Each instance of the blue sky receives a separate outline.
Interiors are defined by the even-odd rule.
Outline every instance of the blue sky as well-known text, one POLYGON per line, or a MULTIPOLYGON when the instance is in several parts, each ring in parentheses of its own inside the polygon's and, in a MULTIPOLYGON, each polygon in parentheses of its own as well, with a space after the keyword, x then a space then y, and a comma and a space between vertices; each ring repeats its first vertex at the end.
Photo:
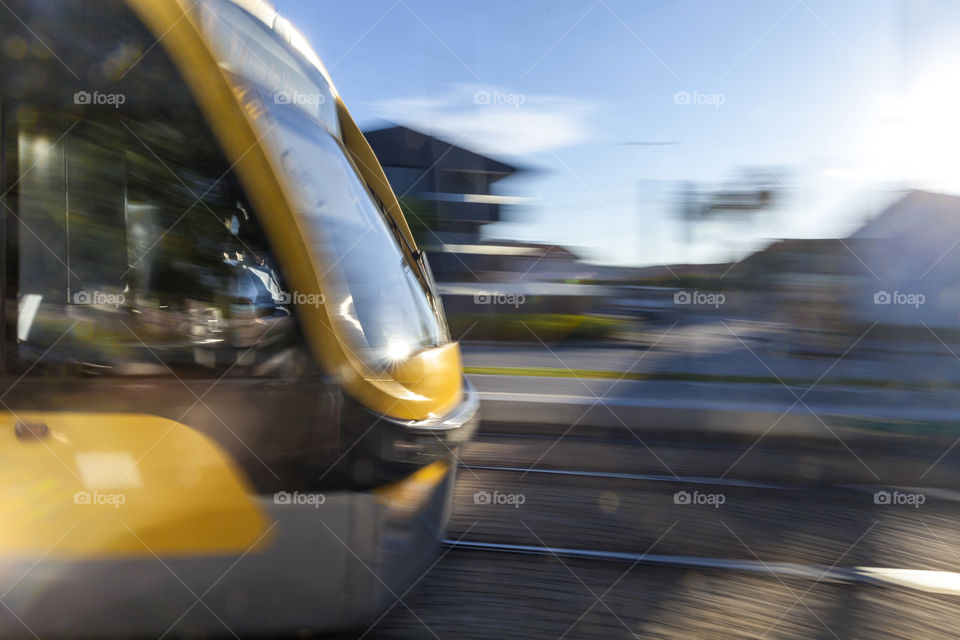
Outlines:
POLYGON ((500 182, 499 194, 529 198, 525 204, 506 210, 507 221, 488 226, 487 235, 570 245, 597 262, 626 264, 736 259, 774 237, 844 235, 907 186, 954 191, 960 181, 955 150, 960 139, 953 114, 960 102, 960 53, 953 51, 960 14, 960 3, 944 0, 752 0, 703 2, 699 0, 512 0, 468 3, 433 0, 364 0, 353 2, 277 0, 277 8, 302 31, 323 59, 353 115, 364 128, 391 120, 424 129, 448 140, 539 171, 500 182), (749 170, 768 173, 781 194, 776 207, 756 217, 708 221, 691 228, 678 217, 677 190, 689 181, 702 191, 732 183, 749 170), (693 104, 676 104, 676 92, 689 92, 693 104))

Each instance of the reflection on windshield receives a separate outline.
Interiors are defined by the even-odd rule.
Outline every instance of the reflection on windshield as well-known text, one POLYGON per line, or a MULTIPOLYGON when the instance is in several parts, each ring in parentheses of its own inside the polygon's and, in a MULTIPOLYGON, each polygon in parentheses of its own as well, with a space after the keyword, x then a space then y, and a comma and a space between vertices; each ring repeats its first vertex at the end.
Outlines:
POLYGON ((269 148, 281 158, 283 168, 295 191, 295 211, 306 223, 314 249, 330 265, 328 277, 336 283, 337 290, 327 293, 332 300, 350 300, 350 324, 362 326, 365 342, 378 360, 396 361, 419 349, 437 345, 441 339, 438 323, 412 267, 406 260, 399 245, 338 141, 327 132, 286 106, 272 104, 268 111, 276 124, 265 138, 269 148))
POLYGON ((76 124, 63 136, 63 122, 11 117, 6 124, 17 131, 17 154, 23 165, 35 167, 19 181, 18 355, 90 364, 119 373, 163 373, 165 365, 181 371, 237 364, 244 353, 248 363, 269 358, 288 345, 294 321, 282 281, 256 221, 247 212, 244 192, 223 169, 226 165, 190 111, 178 112, 179 130, 159 118, 119 122, 88 120, 76 124), (159 348, 165 355, 161 366, 153 352, 159 348))
POLYGON ((260 138, 281 169, 292 191, 293 207, 304 224, 326 288, 324 294, 340 321, 339 326, 352 338, 353 350, 366 360, 379 366, 399 361, 421 349, 441 344, 445 334, 426 292, 377 204, 356 170, 340 140, 334 95, 323 74, 280 36, 232 3, 210 0, 202 5, 198 13, 202 30, 230 81, 250 95, 258 95, 267 116, 256 121, 261 127, 260 138))

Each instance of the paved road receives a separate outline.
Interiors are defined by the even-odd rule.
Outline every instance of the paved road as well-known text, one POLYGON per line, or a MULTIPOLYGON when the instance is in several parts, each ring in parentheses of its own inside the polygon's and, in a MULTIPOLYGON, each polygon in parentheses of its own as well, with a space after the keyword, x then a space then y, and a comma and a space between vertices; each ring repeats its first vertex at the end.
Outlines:
POLYGON ((762 434, 775 425, 777 434, 832 438, 831 429, 851 428, 960 437, 960 363, 955 350, 939 342, 933 334, 921 341, 895 343, 852 335, 842 348, 811 357, 787 349, 793 336, 778 325, 730 320, 667 328, 634 344, 548 345, 536 342, 525 345, 464 345, 464 361, 482 397, 484 417, 489 421, 558 424, 592 427, 617 427, 762 434), (696 377, 679 379, 640 380, 585 377, 585 370, 696 377), (500 374, 503 368, 573 370, 580 378, 500 374))
POLYGON ((548 345, 537 342, 516 345, 469 343, 463 345, 464 362, 467 367, 539 367, 580 370, 629 371, 636 373, 685 373, 719 376, 737 375, 815 380, 824 375, 823 383, 846 379, 918 384, 932 383, 960 385, 960 363, 955 355, 957 347, 944 345, 934 334, 924 335, 924 341, 896 342, 870 340, 870 333, 835 338, 830 348, 818 353, 796 350, 793 333, 779 325, 726 319, 726 323, 717 322, 653 329, 636 342, 586 345, 548 345))
MULTIPOLYGON (((612 438, 573 435, 560 427, 541 427, 539 435, 531 436, 518 433, 527 426, 485 425, 484 429, 461 455, 467 465, 530 468, 533 472, 570 469, 658 476, 669 482, 679 477, 721 478, 729 482, 745 481, 804 488, 817 487, 833 488, 838 485, 869 485, 936 488, 943 498, 952 490, 960 490, 960 446, 953 446, 956 440, 934 440, 926 438, 861 435, 842 442, 834 438, 823 440, 778 437, 772 434, 762 437, 707 437, 703 434, 688 435, 681 440, 666 440, 659 434, 621 429, 609 434, 612 438)), ((468 470, 461 476, 472 477, 468 470)))
POLYGON ((723 383, 621 380, 590 378, 582 379, 503 375, 471 375, 471 380, 481 394, 482 413, 487 421, 553 424, 673 431, 717 431, 761 434, 775 426, 775 434, 832 438, 830 428, 866 428, 890 432, 918 432, 960 437, 960 391, 943 389, 931 390, 888 389, 873 387, 839 387, 821 383, 813 389, 772 384, 723 383))
MULTIPOLYGON (((960 572, 960 496, 952 490, 960 464, 952 454, 943 458, 939 486, 896 486, 926 464, 933 451, 921 441, 903 441, 894 446, 874 448, 852 444, 871 472, 840 444, 810 443, 771 438, 740 457, 750 444, 734 440, 648 443, 650 448, 619 442, 485 435, 465 449, 460 473, 449 536, 468 540, 606 550, 717 557, 756 561, 960 572), (544 471, 577 470, 650 477, 598 477, 488 469, 489 467, 532 467, 544 471), (676 491, 722 497, 722 504, 676 504, 676 491), (874 490, 900 491, 915 504, 883 505, 874 500, 874 490), (717 478, 737 459, 741 460, 725 478, 733 483, 711 484, 686 477, 717 478), (490 504, 477 493, 502 496, 490 504)), ((670 567, 456 549, 447 552, 406 597, 370 631, 366 638, 645 638, 676 639, 701 638, 955 638, 960 627, 960 596, 887 586, 790 579, 770 574, 670 567)))
POLYGON ((891 639, 954 640, 960 624, 959 599, 898 589, 785 580, 769 577, 598 563, 453 551, 407 597, 366 637, 373 639, 508 639, 583 640, 651 638, 661 640, 736 640, 891 639))

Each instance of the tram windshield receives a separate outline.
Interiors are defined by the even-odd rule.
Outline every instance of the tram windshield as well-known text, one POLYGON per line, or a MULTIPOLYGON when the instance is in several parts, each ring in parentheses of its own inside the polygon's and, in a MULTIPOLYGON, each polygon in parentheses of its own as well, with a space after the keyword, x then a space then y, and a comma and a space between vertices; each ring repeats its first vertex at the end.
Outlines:
POLYGON ((254 96, 262 108, 262 115, 254 120, 258 137, 281 171, 293 197, 292 205, 325 272, 325 302, 345 333, 352 336, 356 353, 369 362, 383 366, 445 341, 445 333, 429 298, 429 294, 417 276, 417 266, 410 262, 383 211, 363 180, 342 142, 333 91, 306 45, 296 46, 303 40, 281 17, 253 15, 227 0, 206 0, 197 7, 199 23, 211 49, 238 95, 254 96), (273 22, 272 30, 260 18, 273 22))

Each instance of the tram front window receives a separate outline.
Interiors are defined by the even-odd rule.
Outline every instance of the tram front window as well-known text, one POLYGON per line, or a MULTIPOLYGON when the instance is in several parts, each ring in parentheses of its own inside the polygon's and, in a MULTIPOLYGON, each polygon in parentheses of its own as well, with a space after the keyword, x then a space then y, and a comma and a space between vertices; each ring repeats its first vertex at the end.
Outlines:
POLYGON ((46 361, 85 363, 112 372, 164 373, 167 366, 202 369, 257 366, 290 344, 294 323, 290 300, 259 227, 241 189, 200 121, 182 117, 175 122, 115 118, 87 119, 71 125, 65 118, 45 117, 42 110, 23 106, 11 110, 6 126, 23 176, 17 186, 16 242, 18 285, 17 342, 21 356, 28 362, 50 349, 46 361))
MULTIPOLYGON (((256 96, 260 104, 251 111, 263 113, 254 121, 261 142, 280 168, 292 192, 291 201, 316 255, 329 267, 324 270, 326 302, 341 331, 350 338, 352 350, 373 365, 388 366, 419 351, 449 341, 418 275, 417 267, 407 259, 383 212, 364 183, 340 139, 333 90, 308 56, 232 2, 208 0, 199 4, 200 23, 214 53, 239 95, 256 96)), ((282 21, 277 28, 295 43, 300 36, 282 21)))

